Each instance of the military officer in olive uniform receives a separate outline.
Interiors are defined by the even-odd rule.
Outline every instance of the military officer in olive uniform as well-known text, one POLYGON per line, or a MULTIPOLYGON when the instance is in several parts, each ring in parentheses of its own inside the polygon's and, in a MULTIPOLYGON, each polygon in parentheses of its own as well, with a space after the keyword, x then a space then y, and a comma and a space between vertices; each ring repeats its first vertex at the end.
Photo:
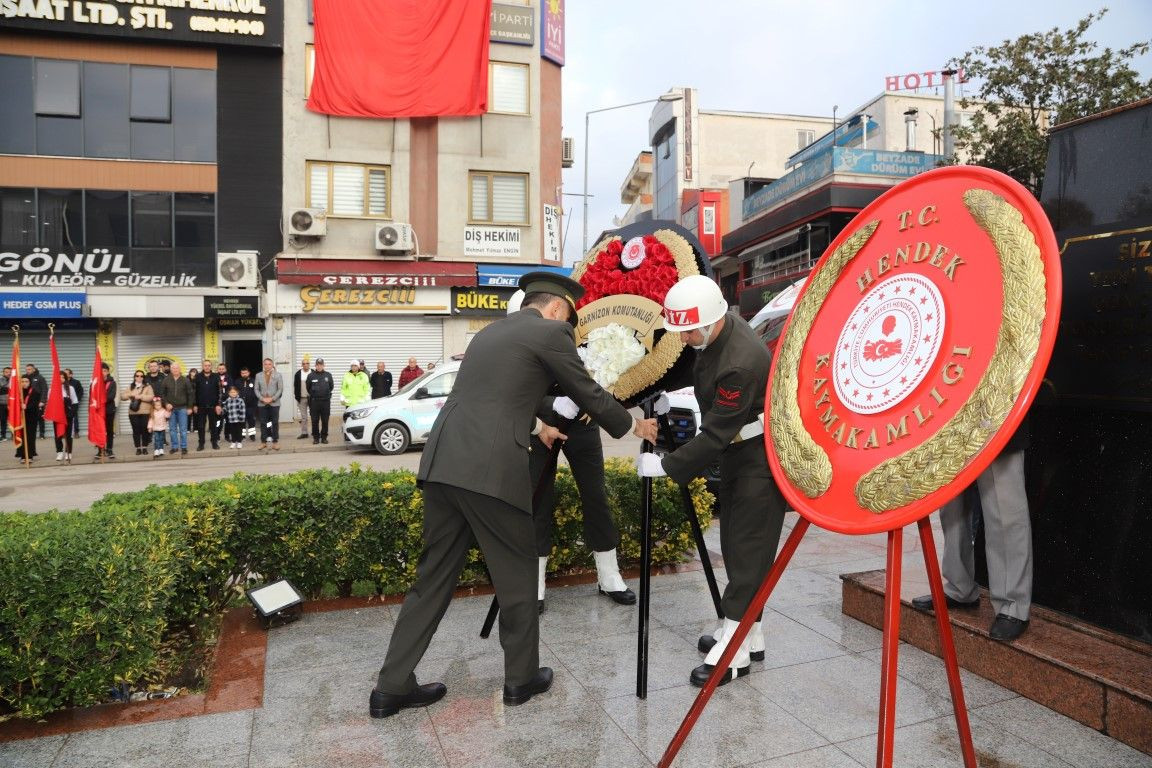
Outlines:
MULTIPOLYGON (((722 599, 724 622, 714 634, 700 637, 700 650, 707 653, 704 664, 694 669, 689 680, 702 688, 774 561, 784 516, 785 503, 771 475, 764 446, 765 394, 772 359, 764 346, 741 318, 727 311, 727 304, 717 284, 705 276, 690 276, 679 281, 667 294, 664 303, 665 330, 679 332, 683 341, 698 351, 693 373, 694 389, 701 413, 701 430, 692 440, 664 457, 649 453, 640 455, 637 468, 641 476, 669 475, 676 483, 686 484, 719 457, 721 481, 719 496, 721 547, 728 579, 722 599)), ((764 637, 758 620, 737 653, 721 685, 750 671, 750 661, 764 659, 764 637)))
POLYGON ((531 434, 543 434, 547 445, 560 434, 533 416, 548 389, 556 381, 615 438, 633 430, 640 438, 656 439, 655 420, 636 420, 589 377, 575 349, 571 323, 575 318, 575 302, 584 292, 577 282, 545 271, 523 275, 519 285, 525 292, 524 309, 484 328, 472 341, 453 387, 433 426, 417 475, 424 491, 424 544, 415 581, 399 614, 386 657, 370 699, 370 715, 384 718, 404 708, 425 706, 439 700, 447 690, 441 683, 418 685, 414 673, 450 601, 458 577, 473 539, 479 544, 489 568, 500 607, 500 638, 505 658, 504 703, 518 705, 551 687, 552 670, 539 665, 535 540, 531 515, 532 491, 528 467, 531 434))

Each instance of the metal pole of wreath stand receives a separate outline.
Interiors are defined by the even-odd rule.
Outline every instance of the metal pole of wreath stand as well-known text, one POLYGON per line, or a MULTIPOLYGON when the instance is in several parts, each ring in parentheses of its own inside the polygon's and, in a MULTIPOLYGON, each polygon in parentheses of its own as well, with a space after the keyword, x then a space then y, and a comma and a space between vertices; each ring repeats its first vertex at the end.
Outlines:
MULTIPOLYGON (((900 575, 902 559, 902 527, 888 532, 880 701, 876 759, 877 768, 891 768, 893 756, 900 607, 900 575)), ((701 690, 658 764, 662 768, 670 766, 717 686, 721 674, 725 673, 810 525, 803 516, 796 524, 734 633, 708 681, 701 690)), ((928 515, 917 521, 939 632, 942 658, 945 664, 965 768, 977 768, 964 698, 933 536, 928 515)))

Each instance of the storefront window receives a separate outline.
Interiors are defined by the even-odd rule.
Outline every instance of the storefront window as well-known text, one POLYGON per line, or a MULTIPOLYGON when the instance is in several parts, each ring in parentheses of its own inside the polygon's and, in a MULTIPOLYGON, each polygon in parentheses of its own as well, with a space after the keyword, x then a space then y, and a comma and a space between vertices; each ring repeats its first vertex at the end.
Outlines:
POLYGON ((55 251, 80 252, 83 248, 83 196, 81 190, 40 189, 38 195, 39 245, 55 251))
POLYGON ((129 211, 128 192, 124 191, 86 190, 85 195, 85 248, 90 251, 96 248, 108 248, 123 249, 129 246, 129 211))
POLYGON ((170 248, 172 244, 172 194, 164 192, 131 192, 131 203, 132 247, 137 248, 170 248))
POLYGON ((37 246, 37 235, 35 205, 35 190, 28 188, 0 188, 0 248, 7 249, 22 246, 37 246))

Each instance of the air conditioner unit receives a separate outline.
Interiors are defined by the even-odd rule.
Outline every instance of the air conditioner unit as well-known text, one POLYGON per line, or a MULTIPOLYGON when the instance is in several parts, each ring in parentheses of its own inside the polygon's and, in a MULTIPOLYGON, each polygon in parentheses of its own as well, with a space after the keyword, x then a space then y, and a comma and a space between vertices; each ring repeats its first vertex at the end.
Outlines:
POLYGON ((324 209, 309 208, 287 209, 285 217, 287 229, 290 235, 319 237, 326 234, 326 213, 324 209))
POLYGON ((412 226, 406 223, 377 223, 375 229, 374 245, 376 249, 384 251, 395 251, 406 252, 414 249, 414 240, 412 226))
POLYGON ((574 165, 575 153, 574 139, 570 138, 562 138, 562 159, 561 157, 562 168, 569 168, 574 165))
POLYGON ((257 288, 259 275, 257 259, 258 251, 241 251, 232 253, 217 253, 217 274, 216 281, 218 287, 235 288, 257 288))

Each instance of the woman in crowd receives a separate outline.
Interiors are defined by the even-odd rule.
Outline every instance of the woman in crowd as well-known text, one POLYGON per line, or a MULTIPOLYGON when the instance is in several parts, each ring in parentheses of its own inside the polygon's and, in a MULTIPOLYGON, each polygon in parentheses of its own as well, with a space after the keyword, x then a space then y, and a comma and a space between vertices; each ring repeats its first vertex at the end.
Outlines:
POLYGON ((136 370, 132 382, 120 393, 120 399, 130 401, 128 416, 132 430, 133 443, 136 455, 146 455, 151 439, 149 435, 148 423, 152 412, 154 393, 152 387, 147 383, 145 373, 141 370, 136 370))

